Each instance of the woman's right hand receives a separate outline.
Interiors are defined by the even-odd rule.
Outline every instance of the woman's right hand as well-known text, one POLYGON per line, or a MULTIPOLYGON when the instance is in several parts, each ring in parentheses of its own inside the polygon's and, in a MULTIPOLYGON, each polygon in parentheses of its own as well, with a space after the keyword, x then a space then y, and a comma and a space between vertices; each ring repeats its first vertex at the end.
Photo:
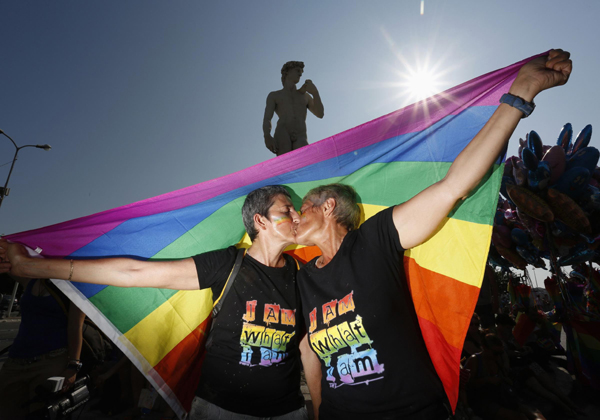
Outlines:
POLYGON ((19 271, 18 266, 19 262, 29 257, 29 256, 24 246, 16 243, 10 243, 4 239, 0 239, 0 273, 10 273, 17 276, 23 276, 19 271))

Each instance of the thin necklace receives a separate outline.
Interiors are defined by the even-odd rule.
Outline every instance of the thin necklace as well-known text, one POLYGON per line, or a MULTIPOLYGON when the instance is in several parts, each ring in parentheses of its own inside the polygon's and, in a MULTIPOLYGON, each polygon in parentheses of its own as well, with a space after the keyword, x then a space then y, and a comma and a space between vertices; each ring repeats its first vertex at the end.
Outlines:
POLYGON ((322 258, 324 257, 320 256, 317 260, 316 263, 316 267, 318 268, 322 268, 322 258))

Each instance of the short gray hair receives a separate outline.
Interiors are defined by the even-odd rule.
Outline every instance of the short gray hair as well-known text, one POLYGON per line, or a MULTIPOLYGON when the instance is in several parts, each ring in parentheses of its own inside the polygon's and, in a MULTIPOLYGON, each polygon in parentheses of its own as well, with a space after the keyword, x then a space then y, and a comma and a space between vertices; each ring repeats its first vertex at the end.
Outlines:
POLYGON ((337 183, 317 187, 309 191, 303 199, 303 201, 310 200, 316 206, 321 206, 327 199, 332 198, 337 202, 333 214, 337 223, 343 226, 349 231, 355 230, 360 226, 361 212, 358 203, 358 195, 352 186, 337 183))
POLYGON ((295 68, 299 68, 304 69, 304 62, 298 61, 287 61, 283 66, 281 70, 281 75, 282 73, 281 80, 282 84, 284 84, 285 78, 288 72, 291 70, 295 68))
POLYGON ((242 216, 245 229, 252 241, 257 237, 258 231, 255 226, 254 221, 254 215, 258 214, 264 217, 268 217, 269 210, 276 200, 277 196, 282 195, 291 200, 290 194, 285 187, 278 185, 270 185, 254 190, 247 195, 242 208, 242 216))

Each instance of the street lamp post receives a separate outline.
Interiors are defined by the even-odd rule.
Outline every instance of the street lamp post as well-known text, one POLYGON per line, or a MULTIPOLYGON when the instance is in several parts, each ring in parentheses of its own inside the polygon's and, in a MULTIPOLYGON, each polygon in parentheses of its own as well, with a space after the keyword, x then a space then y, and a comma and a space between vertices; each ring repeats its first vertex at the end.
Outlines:
POLYGON ((47 151, 51 150, 51 146, 47 144, 43 145, 26 145, 18 147, 12 138, 6 134, 3 130, 0 129, 0 134, 2 134, 8 138, 11 141, 15 148, 15 152, 9 172, 8 176, 5 183, 4 187, 0 187, 0 207, 1 207, 4 197, 8 195, 10 190, 8 189, 8 185, 15 163, 17 159, 18 153, 21 149, 28 147, 33 147, 43 149, 47 151))
MULTIPOLYGON (((28 147, 33 147, 43 149, 47 151, 51 150, 51 146, 47 144, 43 145, 31 145, 17 146, 13 139, 0 129, 0 134, 2 134, 8 138, 11 141, 15 148, 15 152, 9 172, 8 176, 5 183, 4 187, 0 187, 0 206, 1 206, 5 196, 9 194, 8 184, 16 161, 17 160, 18 152, 22 149, 28 147)), ((10 316, 15 298, 18 286, 18 282, 15 282, 12 295, 11 300, 9 304, 7 316, 10 316)))

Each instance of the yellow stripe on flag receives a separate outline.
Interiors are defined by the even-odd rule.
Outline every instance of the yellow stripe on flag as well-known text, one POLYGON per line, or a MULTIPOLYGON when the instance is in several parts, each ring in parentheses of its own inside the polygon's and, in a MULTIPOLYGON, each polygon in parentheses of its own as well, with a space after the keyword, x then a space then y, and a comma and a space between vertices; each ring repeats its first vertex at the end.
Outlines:
POLYGON ((359 202, 359 206, 361 209, 361 223, 383 210, 389 207, 387 206, 376 205, 368 204, 360 204, 359 202))
MULTIPOLYGON (((419 246, 406 251, 405 255, 415 260, 419 266, 476 287, 480 288, 487 259, 492 230, 492 226, 446 217, 441 229, 434 234, 429 240, 419 246)), ((385 206, 366 204, 359 204, 364 221, 388 207, 385 206)), ((303 248, 303 245, 290 245, 287 250, 303 248)))
POLYGON ((174 295, 137 324, 124 335, 138 350, 152 366, 156 365, 160 360, 204 321, 209 315, 212 309, 212 293, 210 289, 194 291, 180 291, 174 295), (163 338, 157 342, 156 337, 163 338))
POLYGON ((244 235, 237 245, 236 245, 238 249, 241 248, 248 248, 252 245, 252 241, 250 239, 248 234, 246 233, 244 233, 244 235))
POLYGON ((413 258, 419 266, 476 287, 480 288, 490 243, 492 226, 463 221, 447 217, 440 230, 426 242, 405 252, 406 256, 413 258))

